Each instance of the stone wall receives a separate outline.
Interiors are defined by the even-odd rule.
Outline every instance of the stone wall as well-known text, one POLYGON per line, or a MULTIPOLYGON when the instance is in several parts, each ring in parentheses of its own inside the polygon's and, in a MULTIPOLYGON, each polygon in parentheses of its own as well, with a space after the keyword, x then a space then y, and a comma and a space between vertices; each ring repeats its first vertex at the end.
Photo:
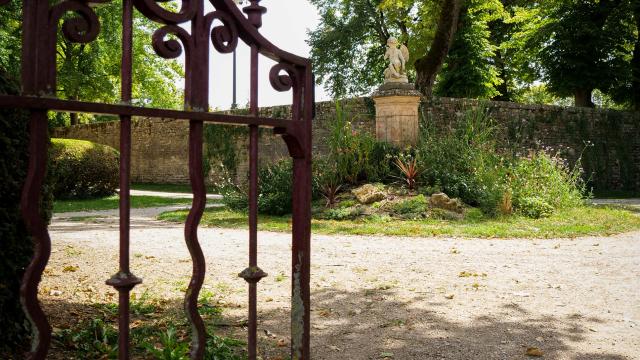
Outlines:
POLYGON ((595 190, 603 191, 620 190, 639 192, 640 188, 640 112, 630 112, 585 108, 519 104, 506 102, 482 102, 465 99, 438 98, 423 106, 424 117, 439 127, 453 127, 458 119, 464 116, 465 110, 479 105, 486 106, 492 117, 501 128, 501 141, 504 147, 519 149, 523 155, 530 150, 545 149, 558 154, 572 166, 579 158, 586 175, 595 190))
MULTIPOLYGON (((502 129, 500 133, 503 146, 518 149, 525 155, 529 150, 543 148, 558 152, 572 164, 582 155, 582 164, 597 190, 617 190, 640 191, 640 112, 627 112, 582 108, 516 104, 504 102, 482 102, 502 129)), ((132 128, 132 181, 137 182, 185 183, 188 179, 187 156, 187 142, 188 122, 180 120, 148 119, 135 119, 132 128)), ((480 105, 478 101, 463 99, 437 98, 422 105, 421 111, 423 120, 443 129, 455 127, 458 120, 463 119, 466 109, 480 105)), ((83 139, 118 147, 119 122, 109 122, 54 129, 52 136, 83 139)), ((375 118, 373 101, 369 98, 359 98, 346 101, 340 104, 351 120, 354 130, 375 133, 375 118)), ((328 149, 329 122, 336 116, 336 105, 332 102, 317 103, 313 134, 313 149, 316 154, 326 153, 328 149)), ((271 162, 287 156, 286 147, 281 139, 265 130, 261 132, 260 149, 261 163, 271 162)), ((247 169, 247 137, 239 134, 234 141, 237 147, 239 178, 243 177, 247 169)), ((289 118, 291 108, 285 105, 261 109, 261 115, 279 118, 289 118)))
MULTIPOLYGON (((132 182, 175 183, 188 183, 189 179, 188 172, 188 133, 189 125, 187 121, 181 120, 134 118, 132 122, 132 143, 131 178, 132 182)), ((86 124, 54 129, 51 135, 52 137, 88 140, 119 149, 120 121, 86 124)))

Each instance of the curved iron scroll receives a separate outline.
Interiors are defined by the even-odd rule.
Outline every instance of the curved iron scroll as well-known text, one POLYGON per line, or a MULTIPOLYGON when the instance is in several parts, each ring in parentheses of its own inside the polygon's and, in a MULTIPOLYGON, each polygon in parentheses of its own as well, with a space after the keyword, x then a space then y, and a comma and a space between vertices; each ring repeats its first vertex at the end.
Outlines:
MULTIPOLYGON (((248 125, 250 134, 249 156, 250 163, 249 267, 239 274, 249 283, 249 359, 256 359, 256 285, 267 274, 257 266, 257 217, 259 126, 271 127, 282 136, 294 161, 293 175, 294 179, 292 245, 291 360, 310 359, 309 339, 310 321, 309 310, 311 147, 311 122, 314 115, 313 78, 310 61, 281 50, 262 36, 259 31, 266 8, 260 5, 260 0, 253 0, 241 11, 232 0, 209 0, 215 10, 205 14, 204 0, 179 0, 178 10, 172 11, 160 5, 164 0, 123 0, 122 105, 112 105, 55 99, 57 30, 72 42, 87 43, 95 40, 100 31, 100 22, 92 7, 109 0, 65 0, 52 5, 49 0, 24 0, 23 6, 22 96, 0 95, 0 107, 20 107, 30 110, 30 150, 29 169, 21 200, 21 211, 28 229, 34 240, 35 254, 22 280, 21 299, 26 313, 34 328, 33 344, 29 359, 45 359, 51 338, 51 329, 37 299, 38 285, 49 257, 51 244, 46 224, 39 218, 39 203, 45 171, 47 146, 47 111, 54 110, 119 115, 121 120, 120 218, 120 269, 107 283, 120 291, 119 312, 119 359, 128 359, 129 292, 140 280, 129 271, 129 182, 131 139, 131 116, 143 114, 189 120, 189 174, 194 197, 184 228, 185 240, 193 262, 192 276, 183 304, 193 331, 191 358, 203 359, 206 345, 205 325, 198 312, 197 299, 205 277, 205 260, 198 238, 198 226, 206 204, 206 195, 202 160, 203 128, 205 121, 248 125), (131 105, 133 11, 134 7, 145 16, 161 25, 153 34, 151 46, 159 56, 170 59, 185 55, 185 111, 138 108, 131 105), (251 91, 249 116, 209 114, 209 60, 211 47, 221 54, 235 51, 240 39, 251 48, 251 91), (293 114, 291 121, 259 117, 258 98, 258 55, 266 56, 278 63, 269 71, 268 78, 275 91, 292 91, 293 114)), ((6 4, 11 0, 0 0, 0 5, 6 4)))

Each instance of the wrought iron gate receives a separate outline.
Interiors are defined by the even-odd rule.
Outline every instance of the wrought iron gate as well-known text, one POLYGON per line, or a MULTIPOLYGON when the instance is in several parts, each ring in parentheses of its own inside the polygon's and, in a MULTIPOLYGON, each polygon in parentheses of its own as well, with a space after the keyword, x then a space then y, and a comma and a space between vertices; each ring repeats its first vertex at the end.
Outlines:
MULTIPOLYGON (((51 339, 51 328, 38 300, 38 285, 51 253, 51 243, 46 224, 40 219, 39 205, 47 161, 47 111, 119 115, 120 119, 120 252, 119 271, 106 282, 119 291, 119 359, 129 359, 129 293, 141 280, 131 273, 129 264, 131 116, 182 119, 189 122, 189 171, 194 200, 185 225, 185 240, 193 262, 192 275, 184 301, 185 310, 192 327, 191 358, 203 359, 206 342, 205 326, 197 310, 198 295, 205 278, 205 259, 199 244, 197 232, 206 201, 203 167, 203 127, 205 122, 249 126, 249 266, 239 274, 249 285, 248 359, 256 359, 256 284, 266 275, 257 264, 258 127, 267 127, 283 137, 293 161, 292 278, 291 311, 291 359, 309 359, 310 319, 309 295, 310 260, 311 144, 311 122, 314 116, 313 78, 310 60, 281 51, 259 33, 265 8, 259 5, 260 0, 252 0, 241 12, 232 0, 208 0, 216 10, 205 14, 204 0, 180 0, 180 10, 174 13, 157 4, 168 0, 123 0, 121 87, 121 105, 62 100, 56 98, 56 43, 60 22, 63 35, 72 42, 87 43, 96 39, 100 30, 100 22, 92 7, 110 0, 63 0, 52 5, 49 0, 23 0, 22 96, 0 95, 0 107, 27 109, 30 114, 29 168, 21 199, 21 211, 27 227, 34 240, 35 254, 22 279, 21 301, 35 332, 29 359, 44 359, 47 355, 51 339), (185 111, 143 108, 132 106, 132 44, 134 7, 146 17, 162 25, 153 35, 152 45, 158 55, 168 59, 177 58, 185 51, 185 111), (240 39, 251 48, 250 101, 250 114, 246 116, 216 114, 208 112, 210 42, 219 53, 231 53, 240 39), (258 58, 260 54, 278 62, 271 69, 268 80, 276 91, 293 91, 292 118, 287 120, 260 117, 258 111, 258 58), (215 19, 223 24, 214 26, 215 19), (73 17, 62 17, 71 12, 73 17)), ((0 0, 1 6, 12 0, 0 0)))

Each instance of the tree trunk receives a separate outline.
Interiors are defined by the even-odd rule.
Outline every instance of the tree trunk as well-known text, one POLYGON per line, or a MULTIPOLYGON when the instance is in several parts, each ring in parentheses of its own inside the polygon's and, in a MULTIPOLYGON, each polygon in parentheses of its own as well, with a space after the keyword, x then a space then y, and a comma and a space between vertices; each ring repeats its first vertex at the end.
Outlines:
POLYGON ((636 0, 634 3, 634 15, 638 33, 633 54, 633 57, 631 61, 632 73, 632 103, 635 110, 640 111, 640 0, 636 0))
POLYGON ((458 24, 461 11, 462 0, 444 0, 434 39, 431 47, 428 53, 424 56, 416 60, 415 67, 417 76, 416 81, 416 86, 426 97, 431 97, 434 83, 437 75, 441 69, 450 49, 458 24))
POLYGON ((595 107, 594 103, 592 101, 592 95, 593 89, 578 89, 574 91, 575 105, 577 107, 591 107, 591 108, 595 107))

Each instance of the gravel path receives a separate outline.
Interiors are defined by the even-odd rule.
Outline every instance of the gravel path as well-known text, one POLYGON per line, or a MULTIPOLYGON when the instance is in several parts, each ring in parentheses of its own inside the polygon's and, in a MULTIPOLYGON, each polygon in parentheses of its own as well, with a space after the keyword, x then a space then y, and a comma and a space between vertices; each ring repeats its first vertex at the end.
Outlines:
MULTIPOLYGON (((546 240, 489 240, 339 236, 312 236, 312 346, 314 359, 526 359, 526 347, 538 347, 547 359, 640 359, 640 233, 630 233, 612 237, 546 240)), ((54 251, 41 287, 45 305, 57 302, 110 301, 115 293, 103 283, 117 269, 117 228, 111 217, 78 222, 65 219, 65 214, 54 218, 51 230, 54 251), (66 266, 78 266, 77 272, 64 272, 66 266), (48 296, 58 288, 63 294, 48 296)), ((132 210, 132 269, 146 281, 134 291, 140 293, 147 289, 157 296, 180 303, 192 266, 183 241, 183 226, 158 222, 151 217, 161 209, 132 210)), ((276 359, 286 353, 286 347, 277 347, 277 340, 288 337, 290 234, 259 233, 259 265, 271 275, 259 283, 260 351, 264 360, 276 359)), ((225 315, 233 321, 245 318, 247 293, 245 282, 237 277, 247 261, 247 231, 203 227, 198 233, 207 259, 208 272, 205 288, 223 295, 226 303, 225 315)))

